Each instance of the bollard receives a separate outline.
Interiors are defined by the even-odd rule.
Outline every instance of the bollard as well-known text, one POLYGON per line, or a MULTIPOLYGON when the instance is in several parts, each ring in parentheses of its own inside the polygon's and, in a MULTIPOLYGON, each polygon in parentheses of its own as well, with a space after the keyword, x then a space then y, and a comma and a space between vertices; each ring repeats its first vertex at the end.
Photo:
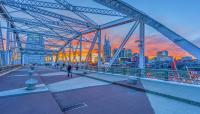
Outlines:
POLYGON ((29 79, 25 82, 26 86, 26 90, 34 90, 36 85, 38 82, 35 78, 34 80, 32 76, 34 71, 34 66, 31 66, 29 72, 28 73, 29 79))
POLYGON ((138 80, 138 78, 134 76, 129 76, 128 79, 128 83, 131 84, 132 84, 136 85, 138 80))

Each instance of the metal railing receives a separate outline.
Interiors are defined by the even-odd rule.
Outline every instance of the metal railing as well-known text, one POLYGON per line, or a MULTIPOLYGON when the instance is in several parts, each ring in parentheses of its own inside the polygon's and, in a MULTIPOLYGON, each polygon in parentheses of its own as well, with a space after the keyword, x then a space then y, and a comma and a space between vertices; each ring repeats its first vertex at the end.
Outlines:
POLYGON ((21 66, 22 65, 9 65, 7 66, 0 66, 0 73, 2 73, 13 69, 21 66))
POLYGON ((177 70, 159 69, 143 69, 127 67, 112 67, 108 70, 102 67, 103 68, 98 68, 94 66, 88 66, 90 67, 83 66, 79 66, 80 69, 85 70, 100 72, 107 73, 115 74, 119 74, 127 76, 134 76, 146 78, 156 79, 168 81, 174 81, 182 83, 196 84, 200 84, 200 71, 198 71, 196 76, 192 77, 190 73, 188 71, 184 70, 177 70))

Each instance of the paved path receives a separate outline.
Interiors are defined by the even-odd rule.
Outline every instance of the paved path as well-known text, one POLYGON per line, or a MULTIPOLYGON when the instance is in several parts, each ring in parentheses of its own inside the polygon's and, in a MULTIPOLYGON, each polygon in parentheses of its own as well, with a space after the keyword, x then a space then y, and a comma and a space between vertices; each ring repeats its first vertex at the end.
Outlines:
POLYGON ((79 78, 75 78, 68 80, 62 81, 47 85, 47 86, 51 92, 56 92, 65 91, 77 89, 96 86, 107 85, 111 83, 109 83, 100 81, 84 77, 77 77, 79 78))
POLYGON ((2 91, 0 93, 0 97, 1 97, 16 96, 28 94, 39 93, 49 91, 47 87, 43 84, 40 84, 36 85, 36 87, 38 89, 32 90, 31 91, 29 90, 30 91, 26 90, 26 87, 15 89, 8 90, 2 91))
POLYGON ((72 110, 66 111, 65 114, 154 114, 154 110, 153 110, 147 97, 145 93, 136 91, 134 90, 119 86, 111 84, 111 85, 98 86, 73 90, 57 93, 54 94, 55 98, 59 103, 59 104, 62 108, 76 104, 83 103, 85 103, 87 106, 72 110))
POLYGON ((132 114, 133 112, 137 112, 142 108, 146 107, 146 111, 139 112, 138 114, 143 114, 144 112, 147 114, 153 114, 153 110, 144 92, 139 92, 126 88, 119 86, 114 85, 110 83, 89 78, 85 77, 81 77, 73 74, 73 78, 67 77, 64 72, 61 72, 54 69, 44 68, 40 68, 36 69, 35 78, 39 80, 39 84, 36 90, 30 91, 25 90, 25 86, 24 82, 28 79, 27 72, 28 68, 22 68, 18 70, 5 75, 0 78, 0 112, 3 112, 3 114, 11 114, 15 113, 20 114, 61 114, 59 113, 86 114, 110 114, 114 113, 117 114, 117 112, 120 114, 125 112, 127 114, 132 114), (78 103, 84 103, 88 106, 64 112, 63 113, 63 108, 71 106, 78 103), (142 102, 141 104, 136 106, 134 102, 138 102, 134 98, 142 102), (10 107, 13 109, 7 108, 5 107, 10 107))
POLYGON ((185 84, 174 82, 169 82, 157 80, 147 79, 142 78, 136 85, 131 84, 127 83, 128 81, 127 82, 128 77, 127 76, 119 75, 113 75, 104 73, 88 72, 87 74, 83 74, 83 71, 74 71, 74 73, 84 75, 95 79, 104 80, 109 82, 113 82, 118 84, 135 88, 143 89, 144 90, 148 90, 159 93, 171 96, 177 97, 183 99, 182 101, 173 99, 166 97, 149 93, 146 93, 151 105, 153 108, 156 114, 199 114, 200 112, 200 106, 198 105, 200 101, 199 99, 200 93, 200 87, 199 85, 195 85, 185 84), (184 99, 192 101, 196 101, 194 102, 195 106, 194 104, 193 106, 193 102, 189 103, 184 101, 184 99))
MULTIPOLYGON (((48 68, 42 67, 38 67, 34 76, 39 82, 37 89, 33 91, 29 91, 25 90, 25 86, 24 82, 28 79, 27 74, 27 68, 22 68, 16 71, 11 72, 5 75, 0 77, 0 110, 1 114, 64 114, 62 113, 69 114, 200 114, 200 107, 192 105, 164 97, 148 93, 138 91, 125 87, 113 84, 111 82, 117 82, 123 84, 127 84, 127 77, 101 74, 91 73, 87 74, 88 77, 83 77, 79 75, 73 74, 72 79, 66 76, 65 72, 61 72, 55 69, 48 68), (78 104, 85 104, 79 107, 74 106, 78 104), (93 79, 91 78, 98 78, 99 80, 93 79), (106 82, 101 80, 108 80, 106 82), (65 111, 64 109, 70 109, 65 111)), ((147 85, 144 87, 142 81, 135 86, 145 89, 143 88, 147 88, 147 85)), ((75 71, 81 73, 80 71, 75 71)))

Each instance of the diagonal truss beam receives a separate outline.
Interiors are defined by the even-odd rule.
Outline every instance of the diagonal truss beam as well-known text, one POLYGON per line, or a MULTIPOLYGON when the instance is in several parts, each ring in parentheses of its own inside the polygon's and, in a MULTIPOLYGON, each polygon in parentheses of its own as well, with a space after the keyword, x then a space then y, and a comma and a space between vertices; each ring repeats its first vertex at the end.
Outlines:
MULTIPOLYGON (((33 12, 30 12, 24 11, 31 16, 43 25, 45 26, 50 30, 56 34, 60 37, 64 37, 58 33, 53 29, 55 28, 50 28, 49 25, 42 23, 41 19, 42 20, 43 19, 47 19, 45 18, 36 16, 33 12)), ((63 40, 67 43, 68 41, 63 40)))
POLYGON ((74 6, 70 8, 67 8, 59 4, 55 3, 42 1, 34 0, 0 0, 1 3, 10 3, 15 2, 19 4, 22 4, 31 6, 40 7, 47 8, 58 9, 63 10, 67 10, 75 12, 79 12, 88 13, 97 14, 104 15, 117 16, 124 17, 125 15, 120 13, 113 10, 104 9, 94 8, 79 6, 74 6))
POLYGON ((125 45, 130 38, 133 33, 136 29, 139 24, 139 21, 136 21, 126 36, 123 40, 119 47, 117 51, 114 55, 112 59, 111 59, 109 63, 106 67, 108 68, 112 67, 111 66, 114 62, 118 56, 122 49, 122 47, 123 49, 125 45))
MULTIPOLYGON (((111 22, 109 22, 105 24, 100 25, 99 28, 101 30, 113 27, 118 26, 125 24, 130 23, 136 20, 137 19, 127 17, 126 18, 122 18, 111 22)), ((80 33, 84 34, 91 33, 91 32, 95 32, 97 30, 95 29, 90 29, 88 30, 83 31, 80 33)), ((79 37, 80 36, 76 36, 72 39, 75 39, 79 37)), ((64 48, 68 45, 66 44, 62 47, 64 48)))
MULTIPOLYGON (((5 17, 6 20, 10 20, 11 18, 11 17, 5 8, 1 5, 0 6, 0 12, 4 19, 5 17)), ((21 50, 21 46, 22 47, 20 42, 19 39, 20 39, 18 34, 15 32, 13 33, 16 34, 17 45, 18 45, 20 50, 21 50)), ((15 23, 11 21, 10 24, 11 24, 11 28, 16 28, 15 24, 13 24, 15 23)))
MULTIPOLYGON (((95 28, 96 28, 97 23, 95 22, 91 19, 81 12, 79 12, 72 10, 73 14, 74 13, 86 21, 92 26, 95 28)), ((57 2, 67 9, 73 9, 74 6, 73 6, 65 0, 54 0, 57 2)))
POLYGON ((85 62, 88 62, 90 58, 90 54, 91 55, 97 40, 98 36, 98 32, 96 31, 95 35, 92 42, 91 41, 91 45, 89 49, 88 53, 86 57, 85 62))
POLYGON ((22 9, 24 11, 28 11, 37 13, 47 16, 59 19, 59 20, 66 21, 82 25, 90 27, 89 26, 89 24, 88 23, 81 20, 80 20, 66 16, 59 14, 49 11, 35 7, 34 7, 30 5, 24 5, 17 2, 13 2, 15 1, 11 2, 1 2, 2 4, 7 5, 13 7, 22 9))
MULTIPOLYGON (((12 16, 11 21, 19 23, 26 25, 34 26, 46 28, 47 27, 37 21, 31 19, 17 18, 13 17, 12 16)), ((62 31, 68 34, 75 34, 77 33, 73 31, 66 28, 56 26, 50 25, 50 24, 43 21, 42 22, 42 23, 47 24, 49 24, 47 25, 51 28, 53 28, 57 30, 62 31)))
MULTIPOLYGON (((48 39, 54 39, 64 41, 71 41, 72 40, 71 38, 61 37, 53 34, 41 33, 43 32, 30 31, 22 29, 9 28, 5 27, 0 27, 0 28, 7 29, 10 31, 11 31, 21 34, 19 33, 24 34, 28 34, 26 33, 33 34, 37 34, 47 38, 48 39)), ((83 39, 81 40, 84 42, 93 42, 91 40, 83 39)), ((74 40, 79 40, 77 39, 73 39, 74 40)), ((20 39, 19 42, 21 42, 20 39)))
MULTIPOLYGON (((9 20, 16 22, 26 22, 30 23, 28 22, 33 23, 37 25, 40 24, 39 22, 34 19, 23 18, 15 17, 11 17, 11 19, 9 20)), ((58 21, 49 20, 48 18, 48 20, 46 19, 47 20, 43 19, 42 22, 49 25, 59 27, 64 27, 65 29, 66 25, 66 24, 62 22, 58 21)), ((67 24, 73 27, 75 26, 76 27, 83 28, 87 28, 85 26, 79 25, 73 23, 69 23, 67 24)))

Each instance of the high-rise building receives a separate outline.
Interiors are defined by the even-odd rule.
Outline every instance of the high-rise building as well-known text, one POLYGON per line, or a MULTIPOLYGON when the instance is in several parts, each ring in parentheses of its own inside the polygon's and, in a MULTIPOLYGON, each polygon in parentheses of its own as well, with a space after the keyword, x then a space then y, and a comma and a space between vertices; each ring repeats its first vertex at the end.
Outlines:
POLYGON ((173 61, 173 57, 168 55, 168 51, 166 50, 162 50, 164 51, 159 51, 158 50, 157 55, 152 61, 151 59, 148 63, 148 66, 155 69, 171 69, 171 66, 173 61))
POLYGON ((44 56, 42 55, 42 51, 38 51, 40 50, 44 50, 45 46, 44 48, 44 38, 43 40, 42 36, 35 34, 27 34, 27 42, 25 46, 24 59, 24 64, 43 64, 44 62, 44 56), (37 50, 37 54, 36 52, 37 50))
POLYGON ((109 62, 109 61, 111 57, 111 47, 109 37, 108 40, 105 34, 104 45, 103 50, 104 60, 105 58, 105 62, 109 62))
POLYGON ((131 49, 127 49, 126 52, 126 57, 130 58, 134 55, 133 54, 131 49))
POLYGON ((157 53, 157 57, 168 57, 168 51, 166 50, 162 51, 158 51, 157 53))
MULTIPOLYGON (((123 48, 122 50, 121 48, 120 54, 119 52, 118 58, 131 58, 133 56, 132 51, 131 49, 127 49, 123 48)), ((120 49, 116 48, 114 50, 114 54, 120 49)))
MULTIPOLYGON (((130 49, 122 48, 119 54, 116 59, 115 63, 117 64, 118 63, 122 63, 126 64, 127 63, 131 63, 132 55, 133 57, 132 50, 130 49)), ((118 51, 120 50, 117 48, 114 49, 114 54, 118 51)))

